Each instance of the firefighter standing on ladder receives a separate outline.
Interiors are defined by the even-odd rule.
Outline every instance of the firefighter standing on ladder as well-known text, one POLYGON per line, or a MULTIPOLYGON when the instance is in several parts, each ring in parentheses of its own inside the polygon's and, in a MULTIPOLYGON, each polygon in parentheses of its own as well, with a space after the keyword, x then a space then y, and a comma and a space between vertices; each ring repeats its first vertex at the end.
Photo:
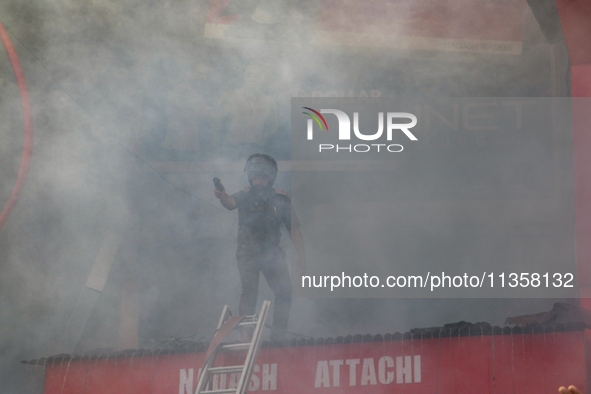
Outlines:
MULTIPOLYGON (((291 282, 284 252, 279 245, 281 225, 285 225, 298 257, 295 267, 296 275, 303 275, 306 267, 303 239, 299 227, 299 223, 291 206, 291 200, 286 192, 272 188, 278 170, 276 161, 270 156, 263 154, 253 154, 247 160, 245 168, 250 186, 232 195, 228 195, 221 184, 214 189, 214 193, 224 207, 230 210, 238 208, 239 218, 237 260, 242 287, 239 309, 240 315, 254 315, 258 294, 259 273, 262 272, 275 296, 271 340, 284 340, 285 338, 291 305, 291 282)), ((250 341, 251 332, 242 331, 242 341, 250 341)))

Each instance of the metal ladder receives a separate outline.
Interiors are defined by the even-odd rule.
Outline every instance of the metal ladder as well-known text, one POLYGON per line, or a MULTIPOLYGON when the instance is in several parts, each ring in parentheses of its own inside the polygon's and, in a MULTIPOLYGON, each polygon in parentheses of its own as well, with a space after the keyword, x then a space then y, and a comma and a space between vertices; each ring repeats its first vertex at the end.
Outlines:
POLYGON ((264 301, 260 311, 258 315, 254 315, 238 317, 231 317, 231 313, 228 305, 224 306, 214 337, 206 354, 204 365, 200 373, 194 394, 245 394, 250 382, 250 378, 260 346, 262 333, 270 305, 270 301, 264 301), (248 350, 245 361, 243 365, 215 367, 214 365, 217 354, 221 352, 243 351, 248 350), (227 389, 209 390, 213 374, 241 373, 237 387, 232 389, 227 389), (231 344, 221 344, 222 340, 231 332, 237 328, 255 326, 254 331, 250 342, 231 344))

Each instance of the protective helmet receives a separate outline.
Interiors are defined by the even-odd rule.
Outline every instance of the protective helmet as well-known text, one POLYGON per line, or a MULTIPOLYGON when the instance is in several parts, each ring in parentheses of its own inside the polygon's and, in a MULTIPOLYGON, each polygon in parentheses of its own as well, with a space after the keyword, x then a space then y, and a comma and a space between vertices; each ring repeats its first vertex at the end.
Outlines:
POLYGON ((272 187, 276 177, 278 169, 277 162, 270 156, 265 154, 257 153, 252 155, 247 159, 244 171, 246 172, 248 177, 249 183, 252 183, 252 179, 261 173, 267 176, 270 180, 269 187, 272 187))

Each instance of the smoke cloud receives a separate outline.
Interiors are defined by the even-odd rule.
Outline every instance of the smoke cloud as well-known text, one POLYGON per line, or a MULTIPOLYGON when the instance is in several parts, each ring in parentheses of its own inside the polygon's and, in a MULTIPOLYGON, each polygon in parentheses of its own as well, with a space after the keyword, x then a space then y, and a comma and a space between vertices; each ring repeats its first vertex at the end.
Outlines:
MULTIPOLYGON (((43 367, 19 365, 19 361, 63 353, 100 353, 118 350, 127 341, 120 328, 137 315, 137 344, 142 348, 165 346, 169 337, 198 340, 212 336, 221 308, 228 303, 236 312, 241 286, 235 260, 237 213, 226 211, 213 196, 211 178, 218 175, 230 193, 248 185, 243 172, 245 158, 256 152, 268 153, 279 161, 280 170, 275 188, 291 191, 290 103, 292 97, 484 97, 568 95, 566 52, 561 41, 551 47, 545 40, 530 10, 517 1, 492 1, 510 7, 521 5, 524 18, 516 23, 521 34, 512 40, 510 27, 499 25, 507 41, 522 44, 520 53, 473 52, 451 47, 441 51, 410 40, 396 47, 391 41, 366 36, 379 33, 388 19, 369 24, 364 20, 353 24, 353 31, 331 35, 318 33, 352 24, 346 1, 230 1, 223 11, 215 7, 227 2, 208 1, 70 0, 5 0, 0 6, 0 17, 19 56, 30 92, 35 134, 31 165, 22 195, 0 235, 0 376, 2 393, 42 392, 43 367), (326 10, 330 6, 339 11, 329 15, 326 10)), ((503 325, 505 317, 548 310, 555 300, 295 299, 289 329, 293 337, 395 332, 463 320, 503 325)), ((23 121, 18 87, 6 52, 0 49, 0 202, 9 200, 21 161, 23 121)), ((461 32, 469 15, 452 18, 464 1, 383 1, 384 15, 414 15, 432 2, 445 17, 437 23, 461 32)), ((415 29, 420 21, 411 18, 397 25, 393 34, 415 29)), ((262 279, 258 302, 274 297, 262 279)), ((282 233, 282 247, 290 248, 288 234, 282 233)))

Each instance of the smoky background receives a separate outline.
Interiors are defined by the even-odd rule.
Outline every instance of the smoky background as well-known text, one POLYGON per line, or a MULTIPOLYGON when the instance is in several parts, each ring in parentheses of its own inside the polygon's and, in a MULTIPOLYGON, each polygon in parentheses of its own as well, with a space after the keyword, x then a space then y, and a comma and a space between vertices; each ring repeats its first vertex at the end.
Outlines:
POLYGON ((578 291, 574 279, 568 288, 542 284, 525 288, 503 285, 499 274, 522 273, 543 275, 547 272, 576 274, 571 98, 470 97, 438 99, 404 97, 400 98, 312 99, 292 99, 292 200, 297 209, 304 233, 310 234, 308 256, 317 263, 307 273, 313 279, 293 277, 294 286, 300 296, 319 297, 556 297, 575 297, 578 291), (350 276, 361 275, 378 276, 380 283, 331 287, 322 285, 325 275, 342 277, 343 273, 350 276), (476 276, 475 285, 448 285, 432 290, 428 275, 441 277, 443 271, 448 276, 476 276), (389 277, 420 275, 425 284, 390 288, 384 282, 389 277), (339 139, 342 126, 329 109, 337 109, 350 117, 350 139, 339 139), (311 118, 307 106, 315 106, 328 123, 323 129, 314 123, 311 138, 308 131, 311 118), (409 114, 416 116, 417 122, 408 136, 398 128, 388 131, 388 124, 410 124, 409 114), (402 113, 389 121, 390 113, 402 113))
MULTIPOLYGON (((10 0, 0 3, 0 20, 7 29, 23 67, 30 93, 34 119, 33 158, 23 194, 0 235, 0 375, 3 393, 42 392, 43 367, 18 362, 59 353, 104 354, 136 344, 151 349, 173 346, 166 339, 202 340, 211 336, 224 303, 236 308, 241 289, 234 256, 237 220, 235 212, 226 213, 213 196, 211 178, 218 175, 229 191, 237 191, 248 184, 242 171, 246 157, 253 152, 269 153, 279 161, 280 172, 275 187, 291 191, 290 105, 292 97, 410 97, 528 97, 569 95, 567 55, 559 29, 546 29, 555 22, 538 24, 534 14, 523 2, 504 2, 522 5, 524 26, 521 55, 357 46, 354 37, 340 45, 313 46, 310 41, 323 9, 320 1, 277 2, 278 9, 259 1, 230 2, 220 19, 243 14, 242 22, 220 36, 207 18, 212 13, 209 1, 66 0, 25 2, 10 0), (264 137, 235 142, 230 137, 242 114, 266 113, 257 123, 264 137)), ((503 323, 507 316, 549 310, 555 300, 476 299, 472 300, 295 299, 288 330, 306 337, 402 331, 463 320, 503 323)), ((6 53, 0 49, 1 178, 0 201, 6 201, 13 188, 21 158, 23 125, 18 90, 6 53)), ((426 4, 400 1, 399 12, 426 4)), ((273 296, 262 280, 259 301, 273 296)), ((314 245, 310 234, 303 233, 306 244, 314 245)), ((283 234, 283 247, 289 249, 288 236, 283 234)), ((488 22, 476 17, 476 28, 488 22)), ((309 258, 311 269, 321 264, 309 258)), ((455 26, 443 16, 439 22, 455 26)))

